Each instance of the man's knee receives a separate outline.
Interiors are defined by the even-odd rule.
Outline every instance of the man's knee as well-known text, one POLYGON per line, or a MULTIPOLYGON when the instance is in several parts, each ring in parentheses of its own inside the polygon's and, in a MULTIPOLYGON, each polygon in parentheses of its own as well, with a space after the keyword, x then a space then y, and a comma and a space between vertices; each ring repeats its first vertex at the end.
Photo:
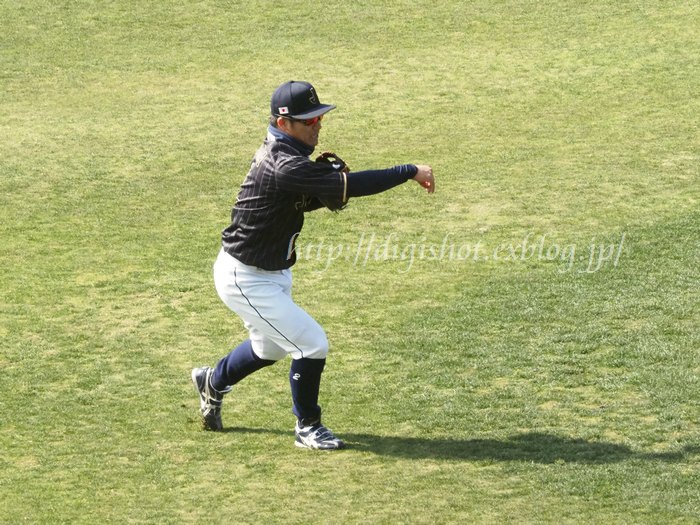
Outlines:
POLYGON ((319 325, 315 325, 312 330, 311 327, 304 331, 297 340, 297 346, 299 351, 296 357, 300 357, 314 359, 325 359, 328 353, 329 345, 325 331, 319 325))
POLYGON ((278 361, 286 357, 287 353, 286 351, 275 343, 269 340, 253 339, 252 342, 252 348, 257 357, 261 359, 278 361))

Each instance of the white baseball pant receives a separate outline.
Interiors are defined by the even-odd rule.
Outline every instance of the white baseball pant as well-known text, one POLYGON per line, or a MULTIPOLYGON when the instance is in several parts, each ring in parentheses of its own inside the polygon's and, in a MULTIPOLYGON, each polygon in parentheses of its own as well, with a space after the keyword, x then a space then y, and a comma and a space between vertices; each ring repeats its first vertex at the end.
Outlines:
POLYGON ((328 341, 324 330, 308 313, 296 304, 291 298, 292 278, 291 270, 269 271, 244 264, 221 249, 213 268, 216 290, 223 302, 242 319, 249 332, 253 350, 259 358, 269 360, 279 360, 290 354, 293 359, 307 358, 316 359, 324 359, 328 352, 328 341))

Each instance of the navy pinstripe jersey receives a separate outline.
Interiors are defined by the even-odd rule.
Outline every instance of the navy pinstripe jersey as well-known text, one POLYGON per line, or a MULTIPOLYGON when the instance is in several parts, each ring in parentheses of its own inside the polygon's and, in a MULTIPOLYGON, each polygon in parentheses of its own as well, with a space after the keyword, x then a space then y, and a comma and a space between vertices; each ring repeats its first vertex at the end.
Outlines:
POLYGON ((303 226, 305 212, 323 207, 322 201, 346 202, 347 198, 347 179, 345 174, 334 170, 330 164, 313 162, 291 143, 276 140, 269 132, 267 138, 258 150, 240 190, 231 214, 231 223, 222 233, 222 244, 225 251, 245 264, 271 271, 289 268, 296 262, 295 241, 303 226))

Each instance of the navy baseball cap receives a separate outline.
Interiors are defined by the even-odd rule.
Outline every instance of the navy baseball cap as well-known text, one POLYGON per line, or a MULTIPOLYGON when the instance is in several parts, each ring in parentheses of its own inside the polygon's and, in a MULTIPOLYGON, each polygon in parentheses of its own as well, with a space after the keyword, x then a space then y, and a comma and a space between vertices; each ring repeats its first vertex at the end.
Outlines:
POLYGON ((324 114, 336 108, 336 105, 321 104, 314 88, 310 83, 302 81, 287 81, 276 89, 271 98, 271 114, 275 116, 289 117, 295 119, 310 119, 324 114))

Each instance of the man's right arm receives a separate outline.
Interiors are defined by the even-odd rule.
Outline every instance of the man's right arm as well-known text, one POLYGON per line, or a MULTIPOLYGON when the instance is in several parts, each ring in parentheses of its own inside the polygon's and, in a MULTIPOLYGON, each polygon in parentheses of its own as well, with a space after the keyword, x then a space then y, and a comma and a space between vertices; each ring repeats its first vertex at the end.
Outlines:
POLYGON ((404 183, 408 180, 413 179, 422 186, 431 194, 434 190, 435 185, 432 170, 429 166, 421 165, 405 164, 382 170, 370 170, 355 172, 351 172, 347 174, 347 197, 357 197, 370 195, 382 192, 404 183))

